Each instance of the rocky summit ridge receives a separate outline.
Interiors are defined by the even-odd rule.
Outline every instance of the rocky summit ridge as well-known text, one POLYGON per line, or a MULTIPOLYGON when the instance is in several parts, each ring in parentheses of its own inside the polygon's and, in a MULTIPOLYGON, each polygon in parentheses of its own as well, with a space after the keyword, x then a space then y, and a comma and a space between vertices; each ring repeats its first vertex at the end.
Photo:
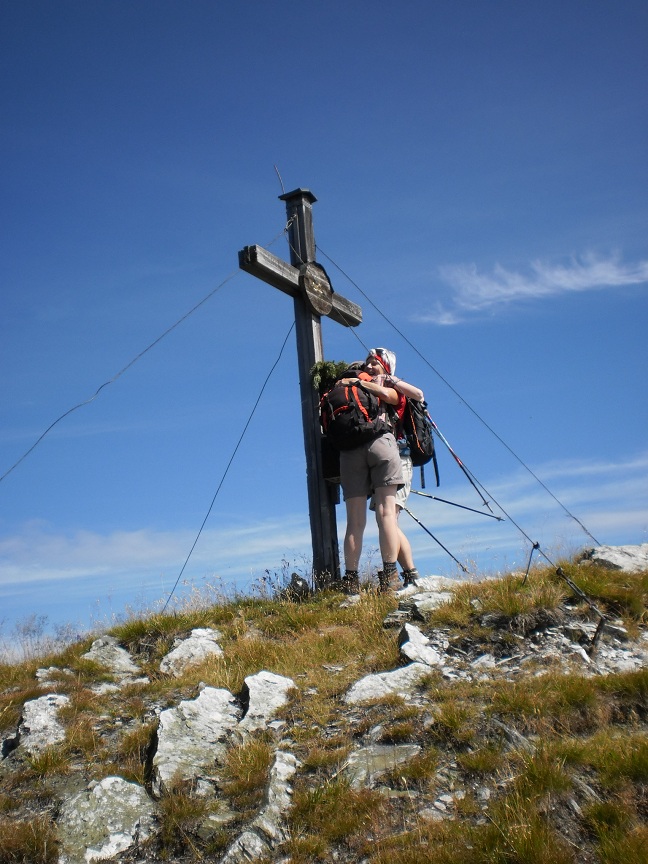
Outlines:
MULTIPOLYGON (((374 659, 354 681, 345 679, 345 655, 320 663, 316 673, 281 674, 271 662, 246 676, 236 690, 210 683, 210 670, 218 669, 223 681, 233 626, 197 626, 174 635, 160 659, 143 636, 137 643, 114 634, 99 635, 82 653, 63 652, 57 662, 35 668, 32 688, 16 683, 5 687, 0 768, 0 814, 3 826, 36 825, 50 845, 35 846, 31 863, 88 864, 95 862, 213 861, 228 864, 314 860, 377 862, 367 844, 332 839, 326 853, 315 844, 310 854, 295 841, 294 792, 296 782, 311 798, 338 783, 358 802, 369 793, 386 808, 383 826, 367 825, 363 833, 380 850, 381 837, 411 834, 413 828, 454 823, 489 825, 492 804, 516 781, 508 774, 468 768, 467 754, 507 752, 516 765, 542 747, 542 736, 504 711, 486 717, 486 706, 473 713, 463 702, 454 730, 438 701, 442 692, 462 693, 556 675, 587 681, 646 673, 648 652, 645 610, 630 622, 621 615, 609 616, 600 639, 593 648, 598 622, 577 598, 566 597, 554 608, 540 606, 519 621, 480 608, 480 581, 471 582, 470 608, 479 625, 468 633, 440 613, 451 606, 459 581, 432 575, 397 593, 396 598, 328 596, 327 605, 351 622, 373 614, 380 603, 381 639, 393 643, 394 664, 376 669, 374 659), (251 807, 225 794, 232 785, 231 753, 249 748, 261 741, 266 753, 263 788, 251 807), (199 805, 173 835, 168 802, 181 794, 199 805), (125 741, 138 741, 139 781, 118 767, 125 741), (106 774, 96 762, 88 736, 110 768, 106 774), (333 695, 325 712, 319 700, 325 689, 333 695), (431 761, 429 742, 434 741, 434 766, 426 774, 423 767, 431 761), (485 739, 478 739, 475 729, 488 726, 485 739), (191 679, 192 669, 204 674, 206 680, 191 679), (335 678, 347 682, 336 693, 335 678), (56 753, 66 752, 58 765, 56 753)), ((563 813, 554 826, 567 850, 581 845, 584 831, 583 810, 605 796, 587 772, 576 773, 560 801, 563 813)), ((638 547, 602 547, 585 555, 583 567, 609 568, 610 574, 648 571, 648 543, 638 547)), ((619 729, 632 725, 633 741, 645 739, 647 720, 645 682, 619 729)), ((261 640, 262 623, 240 620, 235 620, 240 651, 261 640)), ((338 620, 322 625, 312 613, 309 626, 300 620, 296 632, 310 626, 335 643, 338 620)), ((648 779, 642 775, 637 782, 646 798, 635 803, 638 828, 645 831, 648 779)), ((601 862, 596 845, 564 860, 601 862)), ((30 860, 16 852, 0 852, 0 864, 30 860)))

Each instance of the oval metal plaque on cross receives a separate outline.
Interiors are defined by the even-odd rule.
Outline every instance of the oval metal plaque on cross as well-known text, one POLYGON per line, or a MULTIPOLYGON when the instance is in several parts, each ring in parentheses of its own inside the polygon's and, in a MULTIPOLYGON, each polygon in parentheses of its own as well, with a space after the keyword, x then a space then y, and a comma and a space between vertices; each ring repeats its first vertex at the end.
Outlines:
POLYGON ((328 315, 332 308, 333 303, 332 299, 333 291, 328 275, 322 266, 314 262, 309 262, 301 266, 299 272, 299 284, 313 312, 319 315, 328 315))

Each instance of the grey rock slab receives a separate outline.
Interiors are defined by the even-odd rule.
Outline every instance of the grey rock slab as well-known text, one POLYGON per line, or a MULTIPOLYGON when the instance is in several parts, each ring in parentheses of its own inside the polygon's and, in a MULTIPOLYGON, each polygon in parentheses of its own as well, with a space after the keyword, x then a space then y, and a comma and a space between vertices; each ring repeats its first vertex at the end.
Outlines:
POLYGON ((63 678, 67 678, 74 677, 74 672, 70 669, 51 666, 46 668, 40 668, 35 671, 35 676, 41 686, 49 688, 55 688, 61 684, 63 678))
POLYGON ((625 572, 636 572, 648 570, 648 543, 637 545, 611 546, 599 546, 586 552, 581 560, 581 563, 594 562, 612 570, 617 570, 625 572))
POLYGON ((126 676, 135 675, 141 672, 140 668, 134 663, 130 654, 118 644, 118 640, 110 636, 102 636, 94 641, 89 651, 82 655, 84 659, 92 660, 116 675, 126 676))
POLYGON ((401 695, 405 698, 413 696, 417 687, 425 677, 430 674, 430 667, 422 663, 416 662, 392 671, 368 675, 361 679, 352 686, 345 696, 345 701, 349 704, 383 698, 388 695, 396 694, 401 695))
POLYGON ((402 589, 397 593, 399 597, 408 596, 413 596, 423 593, 431 593, 446 592, 458 587, 462 581, 437 575, 431 576, 426 576, 418 577, 415 585, 402 589))
POLYGON ((406 601, 410 609, 420 617, 433 610, 449 602, 453 599, 453 594, 450 592, 431 592, 419 593, 411 597, 406 601))
POLYGON ((344 774, 354 789, 371 786, 377 777, 396 768, 400 765, 409 761, 421 752, 421 746, 410 744, 401 745, 374 745, 356 750, 349 755, 344 770, 344 774))
POLYGON ((474 668, 483 668, 492 669, 496 667, 497 663, 493 655, 487 653, 479 656, 471 661, 470 665, 474 668))
POLYGON ((80 793, 64 802, 58 818, 58 830, 60 842, 59 864, 89 864, 110 859, 146 839, 152 831, 155 821, 155 806, 143 788, 137 784, 128 782, 119 777, 113 776, 105 778, 91 789, 80 793))
POLYGON ((534 753, 535 749, 534 744, 512 727, 507 725, 495 718, 492 718, 491 721, 493 725, 500 729, 513 749, 521 750, 527 753, 534 753))
POLYGON ((265 728, 275 715, 277 711, 287 703, 289 692, 296 687, 294 682, 289 678, 266 671, 262 671, 254 675, 245 678, 242 699, 248 703, 248 709, 238 728, 241 733, 247 733, 265 728))
POLYGON ((200 664, 213 657, 223 655, 223 651, 218 641, 223 636, 218 630, 211 628, 197 628, 192 630, 190 636, 184 639, 176 640, 174 647, 162 660, 159 667, 161 672, 176 677, 181 676, 187 668, 200 664))
POLYGON ((419 812, 419 816, 423 819, 427 821, 435 822, 439 822, 444 821, 445 816, 439 810, 433 808, 426 808, 420 811, 419 812))
POLYGON ((293 754, 283 751, 277 751, 271 771, 265 806, 246 830, 242 832, 230 846, 221 860, 221 864, 246 864, 264 857, 281 842, 286 839, 287 835, 284 825, 284 817, 291 804, 292 789, 290 782, 300 764, 293 754))
POLYGON ((257 834, 254 831, 246 830, 231 844, 226 851, 224 856, 220 860, 220 864, 247 864, 267 856, 270 851, 270 846, 257 834))
POLYGON ((66 695, 48 694, 37 699, 26 702, 23 707, 22 717, 18 729, 18 738, 20 743, 28 753, 35 754, 41 752, 51 746, 61 743, 65 740, 65 729, 58 719, 58 714, 61 708, 69 704, 70 699, 66 695))
POLYGON ((292 793, 291 781, 300 764, 294 755, 285 751, 277 751, 271 772, 267 794, 267 803, 252 824, 254 828, 261 832, 273 847, 286 838, 283 826, 283 817, 291 805, 292 793))
POLYGON ((398 609, 392 611, 387 614, 383 622, 383 627, 387 628, 396 627, 400 627, 412 618, 412 609, 398 609))
POLYGON ((399 634, 398 642, 401 654, 406 660, 414 662, 420 662, 430 666, 437 666, 443 663, 442 657, 430 644, 430 640, 415 626, 411 624, 405 624, 402 628, 399 634))
POLYGON ((183 780, 196 779, 202 776, 212 777, 216 765, 225 755, 227 744, 240 720, 241 710, 232 694, 225 689, 205 687, 195 700, 183 700, 175 707, 160 712, 158 734, 158 746, 153 761, 153 790, 157 795, 175 779, 183 780))

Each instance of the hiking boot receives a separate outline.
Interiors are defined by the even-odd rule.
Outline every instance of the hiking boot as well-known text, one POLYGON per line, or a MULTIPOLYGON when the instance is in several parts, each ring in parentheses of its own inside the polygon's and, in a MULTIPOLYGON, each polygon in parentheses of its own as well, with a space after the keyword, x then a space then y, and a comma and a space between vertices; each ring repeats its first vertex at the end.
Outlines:
POLYGON ((403 569, 402 574, 403 583, 403 587, 416 586, 417 584, 416 580, 420 577, 418 572, 415 567, 410 569, 403 569))
POLYGON ((341 581, 341 590, 343 594, 350 595, 358 594, 360 590, 358 571, 346 571, 341 581))
POLYGON ((379 570, 377 574, 378 580, 378 587, 379 593, 386 593, 393 592, 400 590, 401 586, 396 565, 384 565, 384 570, 379 570))

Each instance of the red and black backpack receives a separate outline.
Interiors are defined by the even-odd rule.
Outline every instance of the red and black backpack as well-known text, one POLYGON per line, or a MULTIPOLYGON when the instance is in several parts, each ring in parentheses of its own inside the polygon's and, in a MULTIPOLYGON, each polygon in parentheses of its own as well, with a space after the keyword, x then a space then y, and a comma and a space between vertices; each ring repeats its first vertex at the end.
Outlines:
POLYGON ((320 399, 320 418, 323 432, 333 447, 339 450, 351 450, 391 430, 391 425, 384 417, 384 408, 375 394, 363 388, 361 384, 344 384, 340 380, 320 399))

